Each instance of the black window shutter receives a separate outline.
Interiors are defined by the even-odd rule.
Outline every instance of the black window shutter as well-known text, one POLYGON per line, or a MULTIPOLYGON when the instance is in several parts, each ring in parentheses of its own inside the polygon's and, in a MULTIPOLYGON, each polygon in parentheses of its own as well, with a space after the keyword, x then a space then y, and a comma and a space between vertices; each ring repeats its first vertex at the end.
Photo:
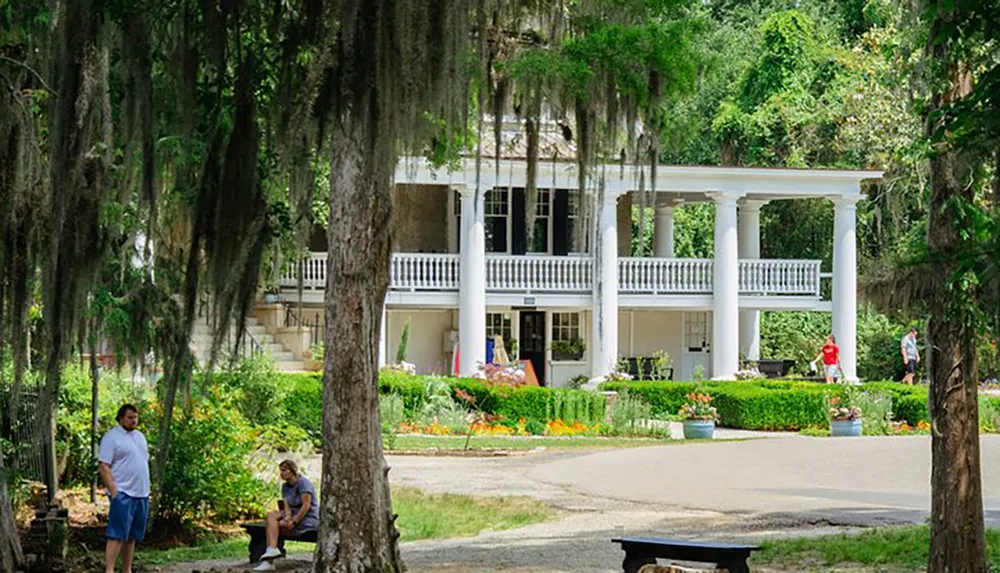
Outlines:
POLYGON ((511 250, 512 254, 522 255, 526 253, 527 243, 527 237, 525 215, 525 190, 522 188, 516 188, 512 190, 512 197, 510 213, 512 224, 511 250))
POLYGON ((551 216, 552 232, 553 241, 552 250, 553 254, 557 256, 564 256, 568 254, 570 245, 569 228, 569 191, 565 189, 556 189, 554 192, 551 216))

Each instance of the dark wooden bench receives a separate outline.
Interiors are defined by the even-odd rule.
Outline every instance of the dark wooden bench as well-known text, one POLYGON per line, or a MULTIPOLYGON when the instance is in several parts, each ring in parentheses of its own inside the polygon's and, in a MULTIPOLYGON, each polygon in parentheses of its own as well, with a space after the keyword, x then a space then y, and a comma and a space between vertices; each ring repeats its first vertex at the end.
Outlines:
MULTIPOLYGON (((263 523, 246 523, 241 526, 247 533, 251 537, 248 546, 250 563, 258 563, 265 551, 267 543, 266 534, 266 525, 263 523)), ((296 537, 289 537, 279 536, 278 547, 281 550, 283 557, 286 553, 284 546, 286 540, 303 542, 310 542, 315 543, 317 540, 317 531, 311 531, 296 537)))
POLYGON ((656 558, 660 558, 705 563, 715 563, 719 569, 725 569, 732 573, 750 573, 747 561, 752 551, 761 549, 757 546, 722 543, 700 542, 665 538, 623 537, 611 539, 613 543, 620 543, 625 555, 622 566, 625 573, 636 573, 643 565, 656 563, 656 558))
POLYGON ((795 365, 795 360, 783 359, 762 359, 757 361, 756 365, 759 372, 769 378, 779 378, 787 376, 792 367, 795 365))

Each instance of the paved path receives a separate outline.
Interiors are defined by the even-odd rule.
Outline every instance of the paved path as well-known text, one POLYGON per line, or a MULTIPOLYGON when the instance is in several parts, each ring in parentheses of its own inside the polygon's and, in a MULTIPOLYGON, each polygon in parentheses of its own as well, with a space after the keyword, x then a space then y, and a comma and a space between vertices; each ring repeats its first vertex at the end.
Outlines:
MULTIPOLYGON (((417 487, 428 491, 490 496, 524 495, 544 500, 562 513, 558 520, 511 531, 487 532, 476 537, 402 544, 402 554, 410 570, 419 573, 454 573, 460 571, 486 571, 559 573, 563 571, 605 573, 619 570, 622 554, 608 539, 618 533, 748 541, 785 536, 815 535, 873 525, 922 522, 929 510, 930 439, 926 436, 846 439, 812 438, 788 434, 747 441, 670 445, 592 452, 553 452, 505 458, 442 458, 389 456, 391 483, 417 487)), ((983 480, 987 520, 991 526, 1000 528, 1000 436, 983 436, 983 480)), ((318 475, 318 458, 305 462, 309 475, 318 475)))

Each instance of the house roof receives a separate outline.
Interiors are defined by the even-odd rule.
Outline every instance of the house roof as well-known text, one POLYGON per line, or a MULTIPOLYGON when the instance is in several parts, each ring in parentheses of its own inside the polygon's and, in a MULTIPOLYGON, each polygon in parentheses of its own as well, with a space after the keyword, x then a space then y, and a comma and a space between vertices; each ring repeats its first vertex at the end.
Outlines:
MULTIPOLYGON (((719 193, 764 200, 809 197, 843 197, 860 198, 860 181, 880 179, 884 171, 827 168, 749 167, 690 165, 658 165, 656 192, 664 196, 689 201, 704 201, 719 193)), ((495 161, 496 144, 491 119, 486 118, 481 136, 481 164, 478 173, 474 154, 466 155, 456 164, 438 168, 421 158, 403 158, 396 169, 396 183, 403 183, 474 188, 478 185, 483 188, 525 186, 527 167, 527 138, 523 128, 523 120, 505 117, 501 132, 499 162, 495 161)), ((572 189, 578 186, 575 142, 571 127, 549 120, 543 120, 540 130, 537 180, 539 187, 572 189)), ((639 169, 635 166, 612 163, 596 166, 589 177, 595 188, 599 173, 604 173, 606 189, 616 195, 639 190, 639 169)), ((648 176, 644 187, 649 191, 649 180, 648 176)))

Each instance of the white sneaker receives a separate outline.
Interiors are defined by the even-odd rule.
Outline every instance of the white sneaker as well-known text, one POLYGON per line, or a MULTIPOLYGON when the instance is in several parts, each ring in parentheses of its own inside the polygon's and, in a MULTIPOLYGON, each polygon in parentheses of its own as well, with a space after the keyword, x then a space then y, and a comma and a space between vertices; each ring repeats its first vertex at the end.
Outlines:
POLYGON ((279 548, 273 547, 267 547, 261 558, 265 560, 277 558, 283 556, 279 548))
POLYGON ((254 568, 253 571, 275 571, 275 566, 269 561, 262 561, 259 565, 254 568))

